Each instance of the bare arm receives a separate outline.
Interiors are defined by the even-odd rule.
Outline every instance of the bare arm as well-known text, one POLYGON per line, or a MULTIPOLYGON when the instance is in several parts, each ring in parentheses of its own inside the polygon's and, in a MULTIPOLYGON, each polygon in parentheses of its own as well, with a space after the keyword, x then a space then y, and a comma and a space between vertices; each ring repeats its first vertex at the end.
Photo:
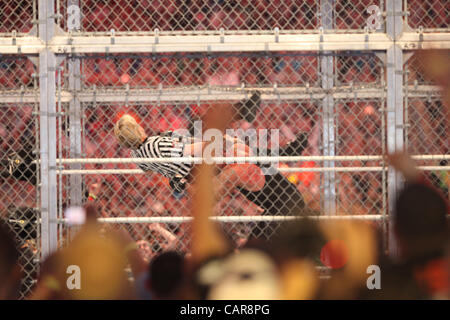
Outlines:
POLYGON ((213 177, 213 167, 204 163, 199 166, 194 186, 193 205, 193 209, 192 213, 194 218, 192 225, 192 258, 196 263, 203 261, 209 257, 219 254, 223 254, 227 251, 228 247, 224 237, 216 228, 216 227, 210 219, 214 206, 214 193, 211 191, 214 190, 213 177))
POLYGON ((387 159, 390 165, 392 166, 398 171, 403 174, 406 181, 411 182, 417 182, 420 180, 421 176, 420 172, 418 171, 414 162, 412 158, 407 154, 403 152, 398 152, 388 155, 387 159))
POLYGON ((265 177, 261 169, 257 166, 253 164, 232 164, 225 167, 223 171, 215 178, 215 182, 218 187, 216 187, 217 193, 223 193, 226 189, 230 189, 236 187, 241 187, 247 190, 252 191, 257 191, 261 190, 264 186, 265 182, 265 177))
POLYGON ((169 231, 160 224, 158 223, 156 224, 151 224, 149 225, 149 229, 156 232, 163 237, 166 242, 167 243, 162 246, 164 250, 173 250, 175 249, 178 242, 178 239, 176 235, 169 231))
MULTIPOLYGON (((204 162, 195 168, 197 172, 196 178, 194 182, 192 214, 194 218, 192 224, 192 243, 191 250, 194 263, 198 263, 212 256, 226 253, 228 246, 224 236, 216 227, 210 219, 213 212, 215 201, 213 190, 214 186, 213 180, 214 174, 214 167, 204 162)), ((206 116, 206 124, 208 128, 217 128, 223 132, 229 122, 232 118, 231 109, 231 104, 214 106, 206 116)))
POLYGON ((117 235, 121 242, 124 248, 126 256, 130 265, 133 275, 136 278, 142 273, 147 271, 147 264, 144 260, 139 253, 138 248, 136 243, 127 230, 122 228, 113 232, 117 234, 117 235))

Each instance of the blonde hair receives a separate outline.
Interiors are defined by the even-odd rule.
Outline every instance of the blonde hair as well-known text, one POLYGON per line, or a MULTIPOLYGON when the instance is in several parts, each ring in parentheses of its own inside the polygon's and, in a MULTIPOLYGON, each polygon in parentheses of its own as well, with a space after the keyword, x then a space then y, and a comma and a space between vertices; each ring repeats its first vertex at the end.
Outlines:
POLYGON ((116 122, 114 129, 114 133, 119 142, 119 144, 126 148, 137 149, 146 137, 145 131, 136 121, 131 115, 125 114, 116 122))

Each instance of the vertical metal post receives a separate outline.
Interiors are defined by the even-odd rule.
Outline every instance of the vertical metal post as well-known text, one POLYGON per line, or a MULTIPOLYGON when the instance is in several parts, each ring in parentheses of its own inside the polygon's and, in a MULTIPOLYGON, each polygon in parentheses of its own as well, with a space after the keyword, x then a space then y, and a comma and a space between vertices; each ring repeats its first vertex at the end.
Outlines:
MULTIPOLYGON (((70 158, 82 158, 81 123, 81 105, 78 97, 78 93, 81 89, 81 78, 80 59, 73 59, 69 58, 68 63, 68 74, 69 90, 73 93, 73 98, 69 104, 69 121, 70 125, 69 129, 70 143, 70 158)), ((71 175, 69 187, 70 205, 73 206, 80 206, 83 200, 82 193, 82 179, 81 175, 71 175)), ((67 9, 71 6, 77 6, 79 9, 79 0, 67 0, 67 9)), ((73 25, 80 26, 80 17, 79 15, 74 18, 78 21, 73 21, 73 25)), ((70 168, 78 170, 81 169, 81 164, 72 164, 70 168)), ((69 31, 73 31, 72 26, 68 26, 69 31)))
MULTIPOLYGON (((335 132, 334 99, 331 94, 327 94, 322 102, 323 126, 323 156, 335 156, 335 132)), ((335 172, 324 172, 324 202, 323 207, 326 214, 332 215, 336 213, 336 195, 335 172)), ((320 57, 320 66, 322 82, 322 88, 325 90, 332 90, 334 83, 334 76, 333 57, 330 51, 325 51, 320 53, 326 54, 320 57)), ((334 10, 333 5, 334 0, 321 0, 320 9, 323 30, 333 29, 333 14, 334 10)), ((336 166, 335 165, 334 161, 325 161, 323 165, 328 168, 336 166)))
MULTIPOLYGON (((387 14, 386 27, 387 34, 394 40, 394 44, 387 50, 387 108, 386 112, 387 140, 387 151, 391 153, 399 150, 403 150, 404 137, 403 106, 403 55, 401 47, 395 44, 395 41, 402 32, 403 27, 401 14, 402 10, 402 0, 386 0, 386 12, 387 14)), ((398 193, 402 187, 403 183, 401 175, 395 171, 391 166, 388 170, 388 196, 389 216, 390 220, 389 227, 389 253, 394 259, 398 254, 398 247, 395 238, 393 228, 394 208, 398 193)))
MULTIPOLYGON (((52 252, 57 249, 57 191, 56 168, 56 113, 55 94, 56 90, 55 83, 56 57, 48 47, 39 53, 40 106, 40 129, 41 187, 41 252, 42 258, 46 257, 52 252)), ((39 36, 46 44, 51 40, 54 35, 55 26, 54 19, 54 0, 39 0, 39 36)))
MULTIPOLYGON (((383 171, 381 172, 382 178, 382 214, 383 218, 382 223, 383 251, 388 250, 388 237, 387 204, 387 182, 386 161, 384 160, 382 161, 383 171)), ((386 93, 385 91, 386 85, 384 68, 382 66, 381 71, 381 79, 382 93, 381 108, 381 125, 382 155, 386 154, 386 121, 385 117, 386 113, 386 93)), ((383 61, 386 62, 386 57, 384 57, 383 61)))

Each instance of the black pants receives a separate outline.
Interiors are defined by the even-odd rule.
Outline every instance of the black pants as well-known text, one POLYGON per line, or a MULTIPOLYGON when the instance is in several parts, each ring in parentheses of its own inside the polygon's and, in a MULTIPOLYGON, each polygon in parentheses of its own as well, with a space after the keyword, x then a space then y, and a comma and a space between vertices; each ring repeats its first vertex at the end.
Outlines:
MULTIPOLYGON (((278 171, 275 175, 265 175, 265 185, 260 191, 251 191, 238 187, 237 189, 250 201, 264 209, 263 215, 278 216, 298 216, 304 214, 306 206, 303 197, 294 184, 293 184, 278 171)), ((257 222, 253 228, 251 237, 258 238, 269 238, 273 236, 279 228, 282 222, 257 222)))

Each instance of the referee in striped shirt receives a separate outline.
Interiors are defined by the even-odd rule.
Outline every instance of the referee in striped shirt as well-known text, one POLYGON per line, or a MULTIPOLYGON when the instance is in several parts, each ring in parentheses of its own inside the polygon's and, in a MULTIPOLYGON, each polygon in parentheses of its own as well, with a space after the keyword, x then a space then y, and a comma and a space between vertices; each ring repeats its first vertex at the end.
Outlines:
MULTIPOLYGON (((138 148, 131 151, 132 158, 162 158, 181 157, 186 156, 184 153, 184 143, 183 143, 177 139, 170 136, 148 136, 138 148)), ((192 168, 192 163, 174 163, 166 162, 164 163, 141 163, 137 165, 144 171, 152 171, 157 172, 172 180, 175 180, 181 178, 188 177, 192 168)))
MULTIPOLYGON (((131 115, 123 115, 117 122, 114 129, 115 135, 122 146, 131 149, 131 156, 137 158, 160 158, 187 157, 191 155, 191 151, 196 147, 195 144, 187 144, 177 137, 173 137, 171 132, 167 132, 160 135, 151 136, 147 136, 144 130, 131 115)), ((159 173, 168 178, 172 188, 178 195, 183 192, 185 184, 190 177, 190 173, 193 166, 193 163, 179 163, 162 162, 158 163, 138 163, 138 166, 144 171, 150 171, 159 173)))
MULTIPOLYGON (((227 190, 236 189, 250 201, 261 207, 264 211, 263 215, 296 215, 305 208, 303 197, 294 184, 293 184, 279 172, 271 175, 264 175, 261 165, 245 163, 241 164, 230 164, 222 168, 215 181, 216 194, 221 195, 225 194, 227 190)), ((114 129, 115 135, 122 146, 132 150, 131 155, 136 158, 162 158, 189 157, 193 155, 195 150, 203 150, 204 142, 193 141, 189 143, 178 137, 175 137, 169 132, 154 136, 147 136, 144 130, 131 115, 124 115, 117 122, 114 129)), ((170 185, 175 192, 175 196, 182 194, 186 184, 192 179, 191 175, 192 163, 181 163, 160 162, 156 163, 139 163, 138 166, 144 171, 150 171, 157 172, 168 178, 170 185)), ((293 151, 291 146, 287 146, 288 153, 298 153, 298 149, 293 151)), ((306 137, 302 137, 303 141, 302 149, 306 147, 306 137)), ((248 146, 243 148, 235 148, 239 150, 249 150, 248 146)), ((282 149, 279 155, 286 155, 282 149)), ((263 230, 262 225, 258 229, 263 230)))

